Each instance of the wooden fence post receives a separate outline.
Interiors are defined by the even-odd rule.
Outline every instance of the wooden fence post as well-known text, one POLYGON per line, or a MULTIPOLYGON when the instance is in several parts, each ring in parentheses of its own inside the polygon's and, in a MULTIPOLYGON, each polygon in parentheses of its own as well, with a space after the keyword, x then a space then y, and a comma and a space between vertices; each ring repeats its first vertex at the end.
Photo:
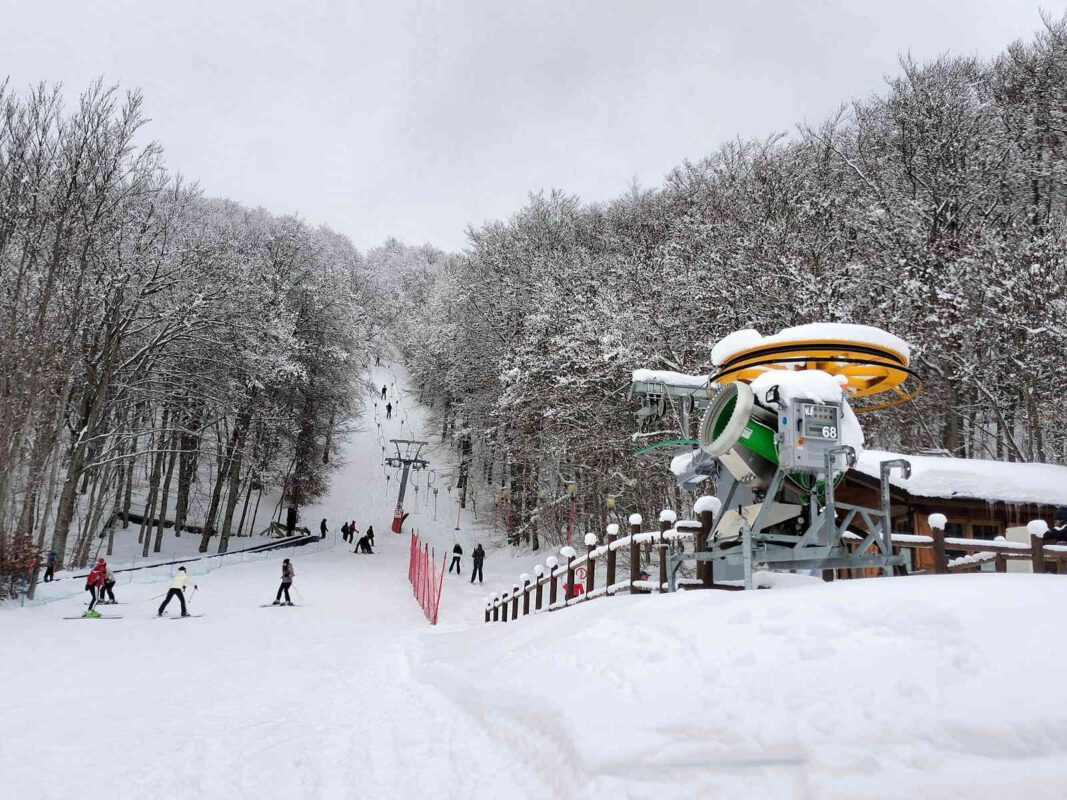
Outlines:
POLYGON ((995 571, 999 573, 1007 573, 1007 557, 1001 553, 995 555, 995 571))
POLYGON ((535 577, 535 611, 542 611, 543 593, 543 583, 544 567, 539 564, 534 567, 535 577))
POLYGON ((487 601, 485 608, 485 623, 489 623, 491 614, 491 601, 487 601))
POLYGON ((571 600, 574 596, 574 563, 576 556, 576 552, 572 547, 568 546, 561 549, 561 552, 567 560, 566 575, 566 583, 564 589, 564 600, 571 600))
POLYGON ((595 559, 593 553, 597 545, 597 538, 595 534, 591 532, 586 534, 585 539, 585 543, 587 548, 586 577, 585 591, 586 597, 595 587, 595 559))
POLYGON ((558 565, 558 561, 554 556, 546 559, 546 563, 549 573, 549 611, 551 611, 557 600, 557 577, 555 574, 555 570, 558 565))
POLYGON ((1043 541, 1043 536, 1031 534, 1030 538, 1031 546, 1031 557, 1033 574, 1041 574, 1046 572, 1043 541))
POLYGON ((669 546, 667 542, 664 538, 664 534, 672 528, 678 516, 671 509, 665 509, 660 512, 659 525, 660 538, 656 546, 658 553, 658 571, 657 592, 664 592, 664 586, 667 582, 667 554, 669 546))
MULTIPOLYGON (((694 553, 699 554, 707 551, 714 515, 711 510, 702 510, 698 516, 701 527, 694 540, 694 553)), ((705 561, 696 561, 696 576, 706 588, 714 585, 712 563, 705 561)))
POLYGON ((524 573, 520 576, 523 583, 522 595, 523 599, 523 608, 522 613, 524 617, 530 614, 530 602, 529 589, 531 581, 529 574, 524 573))
POLYGON ((616 551, 612 546, 618 538, 618 525, 614 523, 608 525, 607 530, 607 541, 608 547, 606 567, 606 593, 616 582, 616 551))
POLYGON ((492 621, 499 621, 499 599, 494 593, 492 603, 492 621))
POLYGON ((518 618, 519 604, 519 597, 520 587, 517 583, 513 588, 512 599, 512 620, 516 620, 518 618))
POLYGON ((630 545, 630 594, 640 593, 644 591, 634 585, 640 579, 640 556, 639 545, 633 538, 641 532, 642 518, 640 514, 632 514, 629 519, 631 532, 630 545))
POLYGON ((506 591, 501 594, 501 621, 505 623, 508 621, 508 596, 506 591))
POLYGON ((935 572, 937 574, 948 574, 948 561, 945 546, 945 541, 944 530, 940 528, 932 528, 931 532, 933 540, 933 549, 935 572))

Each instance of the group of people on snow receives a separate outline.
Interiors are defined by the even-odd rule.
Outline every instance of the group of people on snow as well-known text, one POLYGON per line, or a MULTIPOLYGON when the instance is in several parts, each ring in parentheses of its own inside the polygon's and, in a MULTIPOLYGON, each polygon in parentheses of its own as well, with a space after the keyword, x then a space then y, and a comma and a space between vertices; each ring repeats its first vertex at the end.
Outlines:
MULTIPOLYGON (((476 576, 479 583, 483 583, 483 565, 485 557, 485 550, 479 542, 476 546, 472 554, 472 569, 470 582, 473 584, 476 576)), ((455 569, 456 574, 462 576, 461 558, 462 560, 463 550, 460 544, 456 542, 453 548, 452 555, 452 559, 449 568, 449 574, 455 569)))
MULTIPOLYGON (((374 536, 373 526, 368 526, 366 533, 360 536, 357 528, 354 521, 350 521, 343 524, 341 529, 343 541, 357 544, 353 552, 358 553, 373 554, 374 536), (357 542, 356 536, 360 537, 357 542)), ((323 520, 324 527, 327 520, 323 520)))

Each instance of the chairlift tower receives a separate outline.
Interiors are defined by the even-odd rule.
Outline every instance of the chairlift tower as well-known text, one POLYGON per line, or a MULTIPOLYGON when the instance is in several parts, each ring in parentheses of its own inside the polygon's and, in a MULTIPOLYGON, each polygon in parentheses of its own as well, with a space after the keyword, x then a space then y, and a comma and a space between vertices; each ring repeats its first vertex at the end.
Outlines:
POLYGON ((428 468, 428 461, 421 457, 421 451, 428 442, 422 441, 399 439, 391 439, 397 454, 386 458, 386 465, 395 468, 402 468, 398 497, 391 529, 394 533, 399 534, 406 515, 403 510, 403 505, 410 473, 428 468))

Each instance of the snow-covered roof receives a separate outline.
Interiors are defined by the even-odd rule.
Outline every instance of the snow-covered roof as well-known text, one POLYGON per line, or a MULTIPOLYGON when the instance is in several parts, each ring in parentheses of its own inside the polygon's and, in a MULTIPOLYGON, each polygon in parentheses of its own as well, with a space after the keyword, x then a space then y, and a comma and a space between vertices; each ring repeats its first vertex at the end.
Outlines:
POLYGON ((843 323, 812 323, 784 329, 777 334, 764 336, 754 329, 747 329, 731 333, 714 345, 711 355, 713 365, 721 365, 740 352, 761 345, 784 344, 817 340, 831 342, 855 342, 888 349, 902 355, 906 360, 910 360, 910 350, 908 344, 900 338, 873 326, 843 323))
POLYGON ((855 469, 874 478, 879 475, 881 462, 897 458, 906 458, 911 464, 912 470, 910 479, 905 479, 895 470, 890 479, 891 484, 919 497, 971 499, 1049 505, 1067 505, 1067 466, 1038 463, 1025 463, 915 455, 903 455, 891 452, 867 449, 860 454, 855 469))

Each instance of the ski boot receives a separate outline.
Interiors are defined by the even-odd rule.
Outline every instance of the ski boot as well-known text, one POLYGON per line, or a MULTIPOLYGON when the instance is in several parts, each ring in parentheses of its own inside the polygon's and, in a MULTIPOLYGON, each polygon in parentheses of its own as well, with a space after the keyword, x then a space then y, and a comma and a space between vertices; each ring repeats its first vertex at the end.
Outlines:
POLYGON ((290 601, 286 601, 284 604, 284 605, 289 606, 293 606, 293 603, 290 601))
POLYGON ((98 618, 101 616, 98 611, 92 610, 88 610, 82 615, 86 618, 98 618))
POLYGON ((276 601, 273 601, 272 605, 277 606, 281 605, 281 602, 278 600, 274 600, 276 601))

